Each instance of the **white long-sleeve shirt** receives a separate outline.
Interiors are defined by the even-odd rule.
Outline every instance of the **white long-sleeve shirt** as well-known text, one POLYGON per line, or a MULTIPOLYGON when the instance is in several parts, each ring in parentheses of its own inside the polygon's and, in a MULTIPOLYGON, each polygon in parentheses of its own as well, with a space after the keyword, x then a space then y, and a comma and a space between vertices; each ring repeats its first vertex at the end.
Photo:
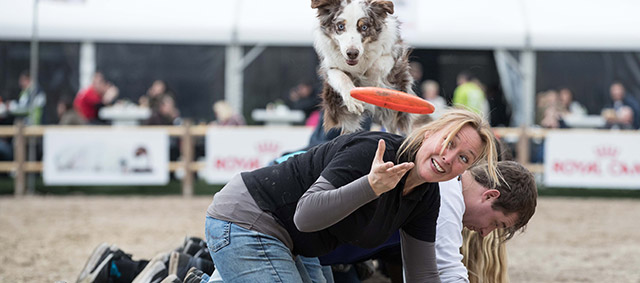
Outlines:
POLYGON ((464 199, 462 193, 462 183, 456 178, 451 180, 439 183, 440 188, 441 200, 439 215, 437 221, 436 239, 435 243, 436 247, 436 261, 440 278, 442 282, 457 283, 469 283, 467 270, 462 261, 463 257, 460 251, 463 241, 462 232, 463 226, 462 221, 465 210, 464 199))

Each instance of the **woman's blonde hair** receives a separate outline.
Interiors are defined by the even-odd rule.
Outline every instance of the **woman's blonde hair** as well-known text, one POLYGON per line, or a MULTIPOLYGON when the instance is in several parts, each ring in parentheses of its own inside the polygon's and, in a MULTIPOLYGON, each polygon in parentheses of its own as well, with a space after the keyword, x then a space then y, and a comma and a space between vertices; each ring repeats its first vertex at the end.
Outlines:
POLYGON ((445 139, 442 143, 443 147, 440 153, 441 155, 447 147, 446 146, 457 134, 464 126, 469 125, 478 133, 484 146, 477 158, 472 165, 473 165, 486 158, 488 165, 488 172, 494 185, 500 182, 500 178, 499 173, 496 169, 497 161, 497 154, 494 134, 491 129, 489 123, 476 113, 460 108, 451 108, 444 113, 440 118, 417 128, 410 133, 401 145, 399 157, 406 156, 409 162, 415 161, 415 157, 425 138, 425 133, 435 133, 439 131, 443 131, 447 134, 445 139))
POLYGON ((508 282, 507 261, 507 255, 505 242, 502 238, 503 233, 497 229, 488 234, 487 236, 483 237, 477 232, 464 228, 462 233, 463 235, 463 244, 460 250, 463 257, 463 264, 467 267, 470 283, 504 283, 508 282))

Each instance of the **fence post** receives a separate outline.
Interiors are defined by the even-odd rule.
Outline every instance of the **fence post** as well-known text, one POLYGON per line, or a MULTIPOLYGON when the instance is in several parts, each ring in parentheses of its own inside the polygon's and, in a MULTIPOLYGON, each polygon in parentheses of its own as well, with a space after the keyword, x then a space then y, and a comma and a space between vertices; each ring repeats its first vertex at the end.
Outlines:
POLYGON ((14 139, 14 157, 15 171, 14 192, 14 196, 19 197, 24 196, 25 192, 25 176, 26 178, 25 172, 26 144, 25 146, 26 139, 24 134, 25 128, 24 120, 22 118, 18 118, 15 123, 16 131, 14 139))
POLYGON ((519 137, 517 145, 517 158, 519 163, 524 165, 530 163, 530 148, 529 137, 527 132, 528 128, 526 125, 522 125, 521 124, 519 137))
POLYGON ((184 131, 183 135, 181 139, 181 153, 183 164, 184 172, 184 176, 182 180, 182 193, 183 197, 189 197, 193 196, 194 192, 194 175, 191 169, 191 165, 194 159, 194 144, 193 137, 191 133, 192 119, 184 119, 184 131))

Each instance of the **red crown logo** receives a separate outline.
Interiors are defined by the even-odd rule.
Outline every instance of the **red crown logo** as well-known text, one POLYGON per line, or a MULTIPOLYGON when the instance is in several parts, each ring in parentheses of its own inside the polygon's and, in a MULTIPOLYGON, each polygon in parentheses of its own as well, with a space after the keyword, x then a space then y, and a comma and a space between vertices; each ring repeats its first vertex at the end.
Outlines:
POLYGON ((271 141, 263 141, 265 142, 261 142, 257 145, 258 151, 258 152, 263 153, 278 153, 280 147, 278 143, 271 141))
POLYGON ((619 153, 617 148, 610 146, 600 146, 595 149, 597 156, 602 157, 614 157, 618 155, 618 153, 619 153))

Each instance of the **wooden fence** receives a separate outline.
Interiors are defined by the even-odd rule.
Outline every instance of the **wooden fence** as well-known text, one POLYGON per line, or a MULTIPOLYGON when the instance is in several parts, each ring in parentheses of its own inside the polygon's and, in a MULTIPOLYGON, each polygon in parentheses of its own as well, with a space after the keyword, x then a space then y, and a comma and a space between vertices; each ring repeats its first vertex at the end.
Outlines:
MULTIPOLYGON (((23 196, 26 192, 26 173, 41 173, 43 166, 41 161, 27 161, 27 145, 29 139, 42 137, 46 129, 63 129, 67 128, 80 129, 85 127, 110 129, 114 126, 25 126, 20 122, 13 126, 0 126, 0 137, 13 137, 14 156, 13 161, 0 162, 0 172, 14 172, 14 196, 23 196)), ((182 196, 187 197, 193 196, 195 172, 204 167, 205 163, 201 161, 195 161, 195 137, 205 137, 208 127, 204 125, 193 125, 191 121, 187 120, 180 126, 138 126, 147 129, 162 129, 167 131, 170 136, 181 138, 180 149, 181 161, 168 163, 171 172, 181 169, 185 172, 182 181, 182 196)), ((529 138, 544 138, 547 130, 521 127, 522 128, 493 128, 496 135, 504 139, 517 140, 516 153, 517 161, 524 165, 533 172, 539 173, 543 171, 543 165, 529 163, 529 138)))

